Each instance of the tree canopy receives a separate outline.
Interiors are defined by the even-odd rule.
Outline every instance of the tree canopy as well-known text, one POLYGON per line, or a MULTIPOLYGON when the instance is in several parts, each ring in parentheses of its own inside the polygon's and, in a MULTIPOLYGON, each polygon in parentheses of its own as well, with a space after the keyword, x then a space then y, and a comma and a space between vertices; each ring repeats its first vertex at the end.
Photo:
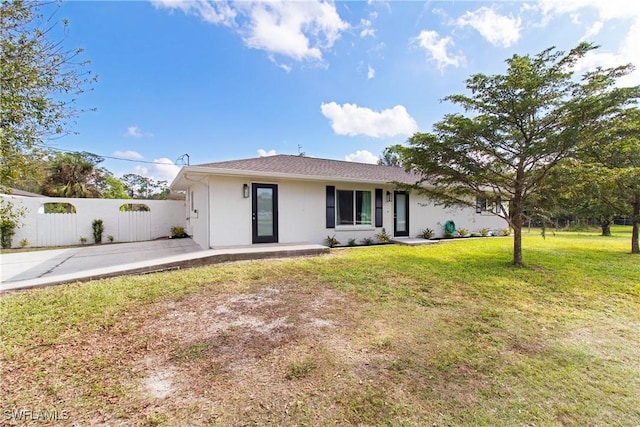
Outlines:
POLYGON ((579 166, 587 172, 583 174, 585 184, 592 190, 586 192, 589 196, 605 209, 618 215, 631 217, 633 227, 632 231, 631 252, 636 254, 640 253, 639 235, 640 231, 640 111, 636 109, 629 109, 611 120, 585 138, 579 158, 579 166))
POLYGON ((391 166, 401 166, 400 159, 398 153, 397 146, 391 146, 385 148, 381 154, 380 158, 378 161, 378 165, 391 166))
MULTIPOLYGON (((76 99, 95 78, 84 68, 89 62, 81 59, 82 49, 68 49, 53 35, 59 30, 54 11, 47 18, 42 10, 51 10, 53 2, 45 2, 37 0, 2 0, 0 4, 0 66, 0 108, 0 186, 11 187, 16 180, 27 180, 31 170, 28 163, 30 154, 35 148, 44 146, 50 137, 70 132, 70 121, 81 111, 76 106, 76 99)), ((68 22, 62 19, 61 26, 66 29, 68 22)))
POLYGON ((50 157, 47 164, 47 174, 42 188, 44 195, 56 197, 90 198, 102 196, 97 184, 100 171, 96 166, 104 160, 95 154, 85 152, 79 153, 58 153, 50 157))
MULTIPOLYGON (((397 148, 404 166, 420 174, 422 178, 415 188, 442 204, 475 206, 477 196, 489 199, 503 206, 496 213, 504 218, 514 230, 513 264, 523 266, 521 237, 524 209, 533 196, 538 195, 550 173, 563 159, 573 157, 582 142, 613 120, 617 120, 636 105, 640 91, 639 87, 623 88, 616 86, 617 79, 631 72, 631 65, 589 71, 578 78, 575 74, 575 63, 597 47, 588 43, 582 43, 567 53, 550 48, 535 55, 514 55, 506 61, 507 73, 494 75, 476 74, 466 80, 466 86, 470 93, 451 95, 444 99, 463 108, 464 113, 451 113, 435 124, 433 133, 415 133, 408 141, 410 145, 397 148)), ((609 141, 599 141, 604 147, 609 141)))
POLYGON ((157 181, 151 178, 131 173, 129 174, 125 174, 121 179, 130 196, 136 199, 167 199, 169 194, 168 182, 163 180, 157 181))

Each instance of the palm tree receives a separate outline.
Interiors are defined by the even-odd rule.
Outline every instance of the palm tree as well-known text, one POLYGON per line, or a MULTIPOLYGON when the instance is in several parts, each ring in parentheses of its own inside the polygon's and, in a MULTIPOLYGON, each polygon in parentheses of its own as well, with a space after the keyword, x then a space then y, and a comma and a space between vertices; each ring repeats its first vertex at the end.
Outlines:
POLYGON ((58 154, 50 160, 43 188, 43 194, 54 197, 87 198, 100 197, 101 195, 95 184, 97 170, 95 166, 103 159, 90 153, 83 152, 81 153, 68 153, 58 154))

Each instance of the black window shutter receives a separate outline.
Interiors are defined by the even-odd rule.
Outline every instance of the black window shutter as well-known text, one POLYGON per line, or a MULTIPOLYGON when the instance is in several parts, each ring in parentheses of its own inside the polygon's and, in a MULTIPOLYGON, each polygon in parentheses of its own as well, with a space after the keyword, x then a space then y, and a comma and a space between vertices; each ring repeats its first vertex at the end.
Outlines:
POLYGON ((335 186, 326 186, 326 228, 335 228, 335 186))
POLYGON ((383 190, 376 188, 375 191, 375 227, 383 227, 383 190))

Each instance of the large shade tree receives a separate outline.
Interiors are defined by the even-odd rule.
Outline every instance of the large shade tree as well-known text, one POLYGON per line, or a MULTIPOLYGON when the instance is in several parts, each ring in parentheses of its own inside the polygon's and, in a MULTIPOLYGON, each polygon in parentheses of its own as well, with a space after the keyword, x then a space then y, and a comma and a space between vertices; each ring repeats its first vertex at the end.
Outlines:
POLYGON ((81 59, 82 49, 68 49, 63 45, 64 35, 60 30, 66 30, 67 21, 56 22, 55 3, 36 0, 0 0, 0 186, 11 187, 15 182, 28 180, 32 170, 28 162, 33 149, 44 146, 51 137, 72 132, 70 120, 82 110, 77 107, 76 99, 95 78, 83 68, 89 63, 81 59))
POLYGON ((588 43, 582 43, 567 53, 550 48, 536 55, 515 55, 508 59, 506 73, 494 75, 476 74, 466 80, 466 86, 470 93, 451 95, 444 99, 460 106, 464 112, 447 114, 435 125, 433 133, 416 133, 409 140, 409 145, 398 149, 404 166, 420 174, 422 178, 416 188, 445 205, 475 205, 477 196, 491 199, 504 207, 495 213, 504 218, 513 229, 513 265, 523 266, 522 231, 525 209, 529 200, 540 191, 549 173, 563 159, 573 156, 581 141, 595 129, 620 115, 638 101, 639 87, 623 88, 615 86, 618 78, 629 73, 633 67, 629 65, 605 69, 599 68, 579 76, 575 75, 576 62, 597 47, 588 43))

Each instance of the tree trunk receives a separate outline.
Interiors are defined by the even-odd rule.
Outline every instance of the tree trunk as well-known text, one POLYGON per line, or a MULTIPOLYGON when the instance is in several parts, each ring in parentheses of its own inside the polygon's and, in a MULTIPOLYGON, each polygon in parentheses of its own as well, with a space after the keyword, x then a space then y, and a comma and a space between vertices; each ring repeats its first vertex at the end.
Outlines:
POLYGON ((633 204, 632 227, 632 248, 631 253, 636 254, 640 254, 639 232, 640 226, 640 193, 635 193, 635 199, 633 204))
POLYGON ((513 201, 513 211, 514 209, 512 220, 514 232, 513 253, 513 264, 518 267, 523 267, 522 250, 522 236, 523 214, 522 192, 516 189, 513 201))
POLYGON ((521 226, 516 225, 517 220, 514 220, 514 235, 513 258, 513 264, 516 266, 521 267, 523 266, 522 253, 522 230, 521 226))
POLYGON ((601 220, 600 225, 601 225, 602 233, 601 235, 604 236, 611 236, 611 221, 607 219, 608 220, 601 220))

